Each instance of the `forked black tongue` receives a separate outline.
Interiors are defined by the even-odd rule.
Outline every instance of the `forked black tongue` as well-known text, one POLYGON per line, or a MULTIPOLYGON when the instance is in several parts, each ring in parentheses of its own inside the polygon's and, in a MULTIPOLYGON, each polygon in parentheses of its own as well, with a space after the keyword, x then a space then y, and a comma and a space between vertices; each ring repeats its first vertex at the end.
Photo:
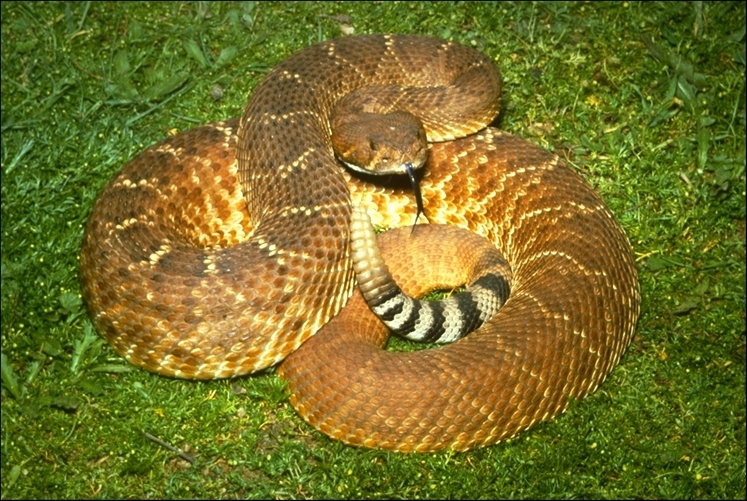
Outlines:
POLYGON ((421 214, 427 218, 424 212, 424 210, 420 188, 418 179, 415 174, 415 170, 413 167, 412 163, 408 162, 404 164, 404 166, 411 183, 415 197, 417 209, 416 217, 413 226, 413 232, 418 219, 421 214))

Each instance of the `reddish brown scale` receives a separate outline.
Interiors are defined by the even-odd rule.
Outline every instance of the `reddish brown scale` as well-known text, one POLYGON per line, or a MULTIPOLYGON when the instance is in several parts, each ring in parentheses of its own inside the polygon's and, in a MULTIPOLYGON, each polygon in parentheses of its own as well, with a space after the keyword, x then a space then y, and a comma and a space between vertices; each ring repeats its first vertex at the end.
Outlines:
MULTIPOLYGON (((280 63, 255 90, 242 119, 202 126, 164 141, 135 158, 109 184, 95 205, 85 230, 81 255, 82 290, 96 328, 126 360, 160 374, 189 378, 229 377, 255 371, 280 361, 324 325, 328 324, 278 368, 292 392, 291 401, 305 419, 326 434, 351 444, 405 451, 468 448, 494 443, 565 410, 570 397, 579 399, 595 389, 618 362, 635 329, 640 300, 635 266, 624 232, 595 192, 553 155, 518 138, 488 128, 461 140, 432 145, 421 183, 426 214, 431 222, 455 225, 479 233, 498 247, 514 270, 512 295, 500 313, 483 328, 447 348, 414 353, 388 353, 381 349, 389 335, 356 294, 337 317, 353 288, 347 243, 350 201, 365 206, 376 225, 401 226, 414 223, 415 207, 408 185, 372 185, 340 170, 330 150, 329 113, 340 98, 363 85, 434 86, 445 92, 440 98, 417 88, 401 91, 436 107, 432 110, 417 109, 430 139, 445 139, 483 129, 498 112, 498 74, 489 59, 468 48, 424 37, 350 37, 311 47, 280 63), (444 122, 450 102, 458 113, 444 122), (468 89, 466 94, 456 98, 457 88, 468 89)), ((393 235, 383 253, 398 282, 405 291, 420 292, 435 278, 427 255, 391 251, 399 246, 393 235)))
MULTIPOLYGON (((430 222, 447 222, 476 231, 493 241, 511 263, 515 278, 510 299, 490 323, 455 344, 435 350, 403 354, 382 351, 388 335, 357 292, 342 312, 282 364, 279 373, 290 382, 292 404, 307 421, 324 432, 347 443, 404 451, 425 451, 448 447, 461 450, 496 442, 564 411, 571 396, 580 399, 595 389, 618 361, 634 331, 639 309, 638 280, 626 236, 600 198, 556 157, 516 137, 490 129, 476 137, 433 146, 422 188, 430 222), (456 162, 452 160, 460 150, 471 152, 456 162), (447 197, 438 197, 446 185, 452 186, 447 197)), ((401 252, 402 242, 385 240, 410 237, 407 228, 402 236, 384 237, 384 257, 401 288, 416 296, 437 279, 438 267, 410 257, 414 252, 401 252)), ((370 212, 390 202, 378 186, 358 182, 351 188, 353 201, 365 205, 370 212)), ((411 224, 416 213, 412 199, 398 215, 397 225, 411 224)), ((459 251, 444 250, 452 267, 459 251)))

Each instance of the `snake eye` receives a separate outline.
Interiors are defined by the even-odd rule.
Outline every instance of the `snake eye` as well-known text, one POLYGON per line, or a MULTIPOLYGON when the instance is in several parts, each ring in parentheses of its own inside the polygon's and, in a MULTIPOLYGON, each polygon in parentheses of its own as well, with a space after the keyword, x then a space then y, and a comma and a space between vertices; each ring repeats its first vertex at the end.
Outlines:
POLYGON ((369 146, 370 150, 375 151, 379 150, 378 149, 378 146, 374 141, 370 140, 369 142, 369 146))

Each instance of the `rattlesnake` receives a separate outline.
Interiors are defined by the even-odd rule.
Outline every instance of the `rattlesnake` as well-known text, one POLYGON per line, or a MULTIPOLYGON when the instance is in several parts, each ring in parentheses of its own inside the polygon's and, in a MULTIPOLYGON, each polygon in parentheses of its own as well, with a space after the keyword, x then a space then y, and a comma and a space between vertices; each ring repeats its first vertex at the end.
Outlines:
MULTIPOLYGON (((327 434, 352 444, 399 450, 465 449, 495 442, 565 410, 569 397, 582 398, 598 386, 616 363, 632 337, 640 308, 637 276, 626 235, 597 194, 555 156, 516 137, 486 126, 498 111, 496 71, 488 58, 459 44, 415 36, 364 36, 345 38, 311 46, 278 64, 256 88, 241 119, 214 123, 171 137, 132 160, 108 185, 95 204, 85 230, 80 261, 83 293, 95 326, 121 356, 149 370, 173 377, 205 379, 238 376, 274 365, 295 351, 278 369, 289 382, 291 401, 304 418, 327 434), (415 222, 413 196, 394 179, 380 185, 341 169, 331 148, 330 115, 336 103, 349 92, 366 85, 411 87, 393 98, 435 99, 416 87, 442 87, 446 92, 430 114, 415 106, 431 141, 446 141, 431 144, 421 186, 429 221, 463 227, 490 239, 505 256, 513 271, 512 292, 502 311, 483 328, 444 348, 413 353, 390 353, 379 350, 387 336, 356 294, 347 302, 354 287, 348 244, 351 201, 365 208, 378 226, 403 226, 415 222), (453 120, 446 111, 467 110, 453 120)), ((404 291, 423 292, 412 280, 429 275, 428 257, 408 255, 408 233, 398 232, 383 246, 388 262, 400 257, 408 262, 392 267, 404 291)))

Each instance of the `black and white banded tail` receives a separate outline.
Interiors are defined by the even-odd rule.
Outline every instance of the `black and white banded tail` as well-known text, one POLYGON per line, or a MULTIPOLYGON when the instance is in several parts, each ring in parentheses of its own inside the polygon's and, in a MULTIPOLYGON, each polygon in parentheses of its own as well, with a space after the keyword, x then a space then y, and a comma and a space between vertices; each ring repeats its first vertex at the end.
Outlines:
MULTIPOLYGON (((491 318, 505 304, 510 292, 511 270, 501 254, 486 241, 480 250, 481 255, 475 258, 473 268, 469 273, 477 278, 470 283, 465 291, 440 301, 420 301, 407 296, 394 281, 379 252, 375 233, 368 216, 363 209, 354 206, 351 221, 351 244, 352 258, 359 287, 370 308, 395 334, 410 340, 422 342, 448 343, 455 341, 477 329, 491 318)), ((456 230, 464 232, 465 238, 482 239, 466 230, 456 230)))

